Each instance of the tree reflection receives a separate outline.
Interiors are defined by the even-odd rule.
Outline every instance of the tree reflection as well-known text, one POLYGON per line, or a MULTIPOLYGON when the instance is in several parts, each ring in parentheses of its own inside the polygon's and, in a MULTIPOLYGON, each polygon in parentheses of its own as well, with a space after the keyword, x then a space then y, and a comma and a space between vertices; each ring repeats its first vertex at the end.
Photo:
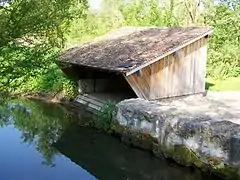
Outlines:
POLYGON ((38 101, 22 100, 9 100, 1 98, 0 105, 0 126, 5 126, 12 125, 21 132, 21 137, 22 141, 29 144, 34 145, 37 151, 41 153, 44 159, 43 163, 49 166, 54 166, 53 160, 54 156, 58 154, 58 152, 52 145, 59 137, 62 133, 68 126, 71 122, 70 114, 62 107, 57 105, 49 104, 38 101))

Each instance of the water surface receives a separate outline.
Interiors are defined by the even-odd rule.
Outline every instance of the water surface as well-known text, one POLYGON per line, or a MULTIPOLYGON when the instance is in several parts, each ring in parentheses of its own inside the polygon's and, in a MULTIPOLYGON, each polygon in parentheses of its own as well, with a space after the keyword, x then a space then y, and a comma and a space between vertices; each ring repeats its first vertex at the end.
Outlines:
POLYGON ((120 143, 118 139, 112 137, 99 131, 77 125, 77 121, 81 121, 83 118, 87 118, 82 111, 77 112, 72 112, 61 106, 38 101, 20 100, 11 100, 0 104, 0 179, 3 180, 90 180, 98 179, 109 180, 169 180, 175 179, 188 180, 213 180, 215 177, 207 176, 203 176, 199 171, 181 167, 153 157, 150 153, 145 152, 128 147, 120 143))

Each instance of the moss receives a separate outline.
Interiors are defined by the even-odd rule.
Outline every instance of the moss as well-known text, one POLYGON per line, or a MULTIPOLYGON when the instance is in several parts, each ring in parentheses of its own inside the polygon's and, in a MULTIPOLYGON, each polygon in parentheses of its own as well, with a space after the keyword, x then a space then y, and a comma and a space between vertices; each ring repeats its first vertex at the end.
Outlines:
POLYGON ((188 166, 192 166, 193 165, 199 168, 203 167, 203 162, 199 160, 199 159, 195 153, 188 148, 184 146, 174 146, 173 148, 165 147, 161 146, 158 142, 156 138, 152 137, 150 134, 143 132, 137 131, 133 131, 127 128, 122 126, 117 123, 113 123, 112 128, 111 126, 112 129, 115 133, 120 135, 121 137, 122 142, 133 145, 134 146, 143 149, 152 151, 153 153, 156 157, 160 157, 164 156, 166 158, 171 158, 175 160, 178 163, 182 165, 188 166))
POLYGON ((111 129, 115 135, 118 135, 123 143, 137 147, 146 150, 150 150, 156 157, 160 158, 164 158, 173 159, 177 163, 184 166, 192 166, 201 169, 201 171, 209 173, 213 173, 220 176, 230 180, 234 179, 238 179, 239 175, 238 174, 238 169, 224 164, 220 158, 216 157, 210 157, 205 159, 201 159, 197 154, 187 147, 182 145, 176 145, 172 147, 163 146, 159 144, 158 140, 147 133, 142 131, 134 131, 126 127, 121 125, 115 121, 111 125, 111 129))
POLYGON ((219 176, 225 179, 232 180, 240 179, 239 178, 239 169, 235 167, 230 166, 223 163, 219 163, 219 164, 209 167, 210 171, 219 176))
POLYGON ((139 132, 138 131, 138 135, 137 135, 139 143, 140 148, 147 150, 148 150, 152 151, 153 147, 153 145, 157 140, 153 138, 150 134, 139 132))
POLYGON ((125 127, 114 121, 111 123, 111 127, 110 128, 113 132, 114 133, 118 135, 121 135, 125 130, 126 132, 126 127, 125 127))
POLYGON ((186 147, 181 145, 177 145, 172 148, 170 150, 170 148, 166 150, 169 154, 171 158, 172 158, 178 163, 182 165, 189 166, 195 166, 199 168, 201 168, 203 166, 203 162, 200 159, 193 151, 186 147))
POLYGON ((152 151, 155 156, 159 158, 160 158, 164 157, 164 154, 163 154, 161 146, 160 147, 159 143, 153 143, 152 147, 152 151))

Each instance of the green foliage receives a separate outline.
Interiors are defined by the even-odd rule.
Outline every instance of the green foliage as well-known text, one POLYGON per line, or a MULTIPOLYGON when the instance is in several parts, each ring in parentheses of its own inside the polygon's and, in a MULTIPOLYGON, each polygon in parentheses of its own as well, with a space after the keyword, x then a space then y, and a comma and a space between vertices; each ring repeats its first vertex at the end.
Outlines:
POLYGON ((59 68, 56 63, 58 54, 59 54, 59 49, 49 46, 45 45, 41 45, 33 47, 22 46, 11 44, 1 49, 0 58, 0 90, 15 93, 44 93, 42 92, 49 93, 49 92, 56 93, 62 93, 67 96, 71 98, 75 95, 76 87, 73 81, 64 76, 63 72, 59 68))
POLYGON ((229 77, 236 77, 240 75, 240 50, 239 52, 240 46, 238 45, 234 45, 230 43, 226 43, 228 44, 223 44, 222 47, 216 49, 216 50, 212 48, 209 49, 208 59, 207 70, 207 75, 210 77, 217 79, 221 79, 229 77))
POLYGON ((125 4, 120 7, 120 10, 123 16, 124 23, 125 25, 144 26, 171 26, 178 25, 178 23, 176 19, 170 11, 170 9, 163 9, 159 6, 159 2, 156 0, 141 0, 139 1, 133 1, 130 5, 126 6, 125 4))
POLYGON ((95 127, 100 129, 106 131, 110 130, 111 125, 113 116, 114 116, 114 113, 116 113, 116 103, 109 101, 105 103, 101 108, 97 115, 97 117, 94 121, 95 125, 95 127))
POLYGON ((0 6, 0 65, 0 91, 6 91, 12 93, 60 93, 71 98, 76 95, 76 87, 72 80, 68 79, 62 72, 57 65, 57 59, 60 51, 65 39, 63 34, 68 31, 67 28, 70 20, 72 20, 77 17, 79 18, 84 16, 85 10, 88 7, 87 0, 42 0, 38 1, 34 0, 14 0, 12 1, 8 1, 9 6, 0 6))
POLYGON ((0 12, 0 20, 1 18, 0 24, 1 28, 0 33, 0 38, 1 40, 0 47, 5 45, 10 42, 18 38, 22 38, 26 37, 29 38, 34 37, 34 41, 41 40, 47 40, 50 42, 57 42, 58 38, 63 37, 62 32, 60 27, 69 16, 68 10, 71 4, 69 1, 63 0, 55 0, 57 1, 49 0, 42 0, 38 1, 34 0, 14 0, 9 2, 9 6, 3 8, 0 12))
POLYGON ((10 42, 17 41, 23 42, 29 44, 48 43, 59 46, 63 46, 64 38, 64 34, 68 27, 69 21, 77 17, 81 17, 85 14, 85 9, 88 7, 87 0, 13 0, 9 2, 9 6, 4 7, 0 5, 0 40, 0 47, 5 45, 10 42))
POLYGON ((214 27, 214 34, 211 40, 209 49, 208 68, 208 74, 210 77, 217 78, 236 77, 240 75, 240 30, 239 32, 240 24, 240 4, 235 4, 235 8, 231 8, 225 4, 219 5, 215 7, 215 11, 213 13, 206 16, 206 23, 214 27))
POLYGON ((76 93, 76 85, 73 80, 68 79, 59 68, 56 61, 62 46, 69 47, 77 43, 92 39, 109 31, 124 26, 203 26, 212 26, 214 29, 214 33, 210 41, 207 70, 208 77, 217 78, 236 77, 240 75, 240 4, 238 1, 230 0, 215 5, 209 0, 204 0, 202 8, 193 0, 173 0, 160 3, 156 0, 135 0, 131 1, 113 0, 103 0, 102 10, 96 12, 88 9, 88 5, 87 0, 42 0, 38 1, 34 0, 16 0, 10 1, 10 6, 0 7, 0 91, 5 91, 17 93, 41 92, 56 93, 60 92, 73 98, 76 93))
POLYGON ((126 4, 119 0, 108 0, 103 2, 103 11, 97 12, 97 13, 90 11, 87 13, 86 17, 82 18, 75 18, 70 24, 68 33, 66 34, 67 40, 67 45, 68 47, 80 42, 86 41, 98 36, 102 35, 113 29, 115 29, 125 25, 130 26, 153 26, 151 25, 160 26, 173 26, 178 25, 177 18, 171 15, 171 12, 167 9, 163 9, 157 5, 157 0, 147 0, 149 1, 143 0, 139 1, 135 0, 130 3, 131 4, 126 4))

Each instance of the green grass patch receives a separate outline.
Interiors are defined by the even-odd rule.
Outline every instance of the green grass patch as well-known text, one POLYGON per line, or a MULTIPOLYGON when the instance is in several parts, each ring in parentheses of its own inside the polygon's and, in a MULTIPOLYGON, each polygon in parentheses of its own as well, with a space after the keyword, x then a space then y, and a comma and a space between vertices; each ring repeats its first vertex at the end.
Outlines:
POLYGON ((240 91, 240 77, 230 77, 232 78, 222 79, 224 80, 214 79, 208 78, 207 81, 206 85, 206 89, 214 91, 240 91))

